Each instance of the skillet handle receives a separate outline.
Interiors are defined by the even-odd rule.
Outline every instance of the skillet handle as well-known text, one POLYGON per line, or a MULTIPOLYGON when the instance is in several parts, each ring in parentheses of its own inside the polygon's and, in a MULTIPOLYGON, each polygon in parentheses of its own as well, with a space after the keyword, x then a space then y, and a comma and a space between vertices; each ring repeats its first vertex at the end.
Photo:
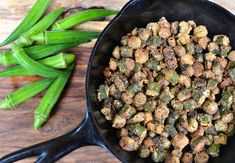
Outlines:
POLYGON ((103 146, 100 138, 97 133, 95 127, 94 129, 94 124, 91 118, 90 119, 87 112, 86 115, 84 119, 81 123, 78 128, 69 133, 54 139, 35 145, 28 147, 18 151, 12 153, 0 158, 0 163, 10 163, 30 157, 34 157, 34 156, 38 157, 36 163, 49 163, 54 162, 65 156, 67 154, 80 147, 86 146, 89 145, 94 145, 103 146))

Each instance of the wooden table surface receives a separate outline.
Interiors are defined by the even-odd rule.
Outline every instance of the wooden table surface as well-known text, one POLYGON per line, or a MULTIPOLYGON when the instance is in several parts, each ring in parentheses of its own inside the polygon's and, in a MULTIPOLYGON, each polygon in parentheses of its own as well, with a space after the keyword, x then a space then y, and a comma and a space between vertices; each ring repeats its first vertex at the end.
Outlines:
MULTIPOLYGON (((34 110, 38 105, 43 93, 37 96, 21 105, 17 109, 10 111, 4 111, 0 110, 0 157, 16 150, 38 143, 60 136, 78 126, 82 119, 86 108, 85 93, 85 75, 88 61, 94 42, 73 49, 72 51, 77 55, 77 61, 76 70, 63 96, 62 100, 60 100, 54 109, 50 119, 46 125, 41 129, 37 131, 33 130, 32 126, 33 122, 33 114, 34 110)), ((23 18, 34 2, 36 0, 0 0, 0 42, 5 39, 23 18)), ((107 162, 118 163, 119 161, 107 151, 99 147, 90 146, 81 148, 75 151, 58 161, 60 163, 73 163, 77 162, 88 163, 103 163, 107 162)), ((82 7, 87 8, 93 6, 103 6, 110 9, 120 9, 128 0, 67 0, 69 1, 61 0, 53 0, 49 8, 50 11, 64 5, 66 8, 82 7)), ((12 77, 10 78, 0 78, 0 99, 2 99, 6 94, 19 88, 27 83, 37 80, 37 77, 12 77)), ((94 22, 85 24, 78 28, 87 29, 91 29, 99 31, 103 29, 107 25, 108 21, 102 22, 94 22)), ((232 12, 235 13, 235 0, 212 0, 215 2, 225 7, 232 12)), ((33 162, 34 158, 33 158, 18 162, 33 162)), ((6 49, 9 47, 7 46, 0 49, 2 50, 6 49)), ((0 66, 0 71, 4 68, 0 66)))

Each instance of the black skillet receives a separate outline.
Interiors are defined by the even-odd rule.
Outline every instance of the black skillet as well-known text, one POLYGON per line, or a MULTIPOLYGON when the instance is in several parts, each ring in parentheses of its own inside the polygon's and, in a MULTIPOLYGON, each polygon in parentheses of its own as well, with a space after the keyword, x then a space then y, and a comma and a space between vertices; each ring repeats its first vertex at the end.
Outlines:
MULTIPOLYGON (((208 27, 210 36, 217 34, 225 34, 230 37, 233 48, 235 48, 235 16, 223 8, 211 2, 204 0, 133 0, 128 3, 106 28, 101 35, 94 48, 91 56, 89 62, 86 79, 87 110, 83 122, 73 131, 65 135, 49 141, 23 149, 8 155, 0 159, 0 163, 14 162, 28 157, 37 156, 38 160, 35 162, 46 163, 54 162, 76 149, 83 146, 92 145, 98 145, 108 150, 116 156, 120 161, 132 163, 151 162, 151 159, 141 159, 136 152, 125 152, 119 147, 115 129, 111 127, 110 123, 106 122, 100 111, 100 106, 96 99, 96 90, 101 83, 103 83, 102 71, 108 63, 112 50, 119 42, 122 36, 129 32, 135 27, 145 27, 148 22, 155 21, 164 16, 170 21, 181 20, 195 20, 197 24, 202 24, 208 27)), ((235 163, 235 141, 231 141, 235 137, 231 137, 227 145, 222 147, 219 158, 209 160, 214 163, 235 163)))

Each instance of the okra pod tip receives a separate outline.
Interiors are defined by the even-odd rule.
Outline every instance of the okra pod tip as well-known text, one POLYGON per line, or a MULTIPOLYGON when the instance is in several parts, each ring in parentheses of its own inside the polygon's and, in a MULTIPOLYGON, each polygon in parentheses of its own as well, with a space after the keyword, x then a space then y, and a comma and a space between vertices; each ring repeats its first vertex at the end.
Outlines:
POLYGON ((35 113, 34 116, 34 120, 35 118, 34 123, 34 128, 35 130, 40 128, 47 120, 49 118, 42 116, 44 115, 40 115, 35 113))

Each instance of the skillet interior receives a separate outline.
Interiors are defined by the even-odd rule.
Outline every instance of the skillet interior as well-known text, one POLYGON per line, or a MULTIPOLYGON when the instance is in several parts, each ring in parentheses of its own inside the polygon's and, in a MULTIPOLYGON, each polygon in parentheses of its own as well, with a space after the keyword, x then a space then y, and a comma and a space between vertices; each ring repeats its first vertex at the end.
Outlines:
MULTIPOLYGON (((110 123, 106 121, 99 111, 101 107, 96 100, 96 90, 100 84, 104 82, 102 71, 108 63, 113 48, 119 44, 121 37, 128 33, 135 27, 145 27, 148 22, 155 21, 164 16, 170 21, 181 20, 195 20, 196 23, 206 25, 209 31, 209 35, 210 37, 216 34, 224 34, 229 36, 233 48, 235 48, 235 16, 230 13, 221 7, 205 0, 133 0, 127 4, 121 12, 111 23, 102 34, 100 38, 97 42, 89 62, 89 70, 87 76, 87 86, 88 110, 94 119, 98 132, 103 138, 107 148, 123 162, 144 162, 142 161, 150 162, 150 159, 146 160, 141 159, 137 154, 137 152, 124 152, 118 145, 119 140, 116 135, 116 131, 112 128, 110 123)), ((221 150, 220 157, 215 159, 210 159, 210 162, 217 163, 230 163, 235 161, 235 156, 232 151, 235 151, 235 141, 232 141, 235 137, 231 137, 228 142, 228 145, 222 147, 221 150)))

